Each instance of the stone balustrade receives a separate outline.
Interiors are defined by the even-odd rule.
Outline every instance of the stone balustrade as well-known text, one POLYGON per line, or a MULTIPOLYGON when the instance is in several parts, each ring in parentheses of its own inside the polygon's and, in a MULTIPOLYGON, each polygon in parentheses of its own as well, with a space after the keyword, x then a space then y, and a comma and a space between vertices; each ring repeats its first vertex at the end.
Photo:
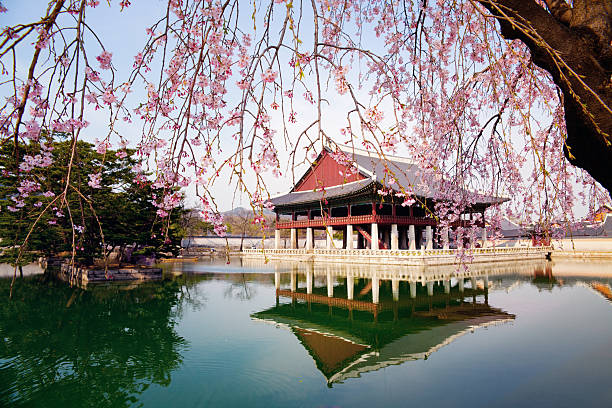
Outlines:
POLYGON ((552 247, 548 246, 536 247, 484 248, 462 249, 392 250, 380 249, 248 249, 243 250, 242 255, 248 257, 263 257, 271 259, 293 259, 305 261, 370 263, 391 265, 395 264, 406 265, 442 265, 462 263, 493 262, 528 259, 534 259, 548 257, 552 251, 552 247))

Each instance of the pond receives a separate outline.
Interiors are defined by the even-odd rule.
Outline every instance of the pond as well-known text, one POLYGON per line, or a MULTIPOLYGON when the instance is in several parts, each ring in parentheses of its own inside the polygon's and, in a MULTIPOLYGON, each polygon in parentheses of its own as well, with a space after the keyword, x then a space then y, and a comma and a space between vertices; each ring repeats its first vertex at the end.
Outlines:
POLYGON ((482 265, 467 271, 443 270, 406 270, 377 267, 315 265, 304 263, 269 263, 232 259, 229 265, 221 261, 167 264, 163 282, 125 285, 105 284, 78 289, 34 275, 17 281, 15 300, 7 301, 9 279, 0 280, 0 406, 64 407, 375 407, 379 406, 562 407, 612 407, 612 262, 546 262, 482 265))

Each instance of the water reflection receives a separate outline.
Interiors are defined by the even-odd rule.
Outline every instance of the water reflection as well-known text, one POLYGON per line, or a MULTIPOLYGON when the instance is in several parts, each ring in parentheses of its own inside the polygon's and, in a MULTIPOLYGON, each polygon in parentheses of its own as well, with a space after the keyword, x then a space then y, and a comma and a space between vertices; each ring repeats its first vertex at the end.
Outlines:
POLYGON ((93 286, 84 291, 59 284, 43 284, 31 278, 18 281, 16 302, 3 301, 9 281, 0 280, 0 407, 9 406, 255 406, 259 407, 316 406, 377 406, 430 405, 435 394, 435 404, 465 406, 523 406, 610 406, 609 381, 612 376, 609 347, 612 328, 604 323, 612 317, 610 298, 612 263, 527 263, 476 265, 465 271, 454 267, 433 269, 314 265, 307 263, 264 263, 214 260, 165 265, 167 281, 131 286, 93 286), (464 391, 478 383, 478 398, 464 391))
POLYGON ((612 296, 609 283, 609 272, 602 275, 595 272, 590 275, 583 270, 576 276, 573 263, 559 265, 559 278, 553 275, 551 261, 522 262, 474 265, 468 269, 453 267, 422 268, 418 267, 375 267, 350 265, 330 266, 309 263, 277 264, 275 273, 276 299, 275 306, 253 314, 252 319, 270 322, 289 329, 312 357, 329 386, 392 365, 397 365, 411 360, 424 359, 464 334, 482 327, 513 322, 515 315, 489 304, 489 290, 512 290, 519 282, 527 280, 540 289, 550 290, 556 286, 577 284, 591 288, 610 300, 612 296), (596 276, 604 276, 603 281, 596 276))
MULTIPOLYGON (((185 297, 176 281, 142 285, 136 288, 121 286, 100 287, 85 291, 68 287, 61 283, 53 284, 41 283, 39 277, 17 281, 15 301, 0 301, 0 378, 0 407, 25 403, 31 406, 73 406, 77 400, 79 406, 106 407, 130 406, 137 401, 137 397, 152 384, 170 385, 172 371, 181 365, 182 354, 189 343, 174 331, 178 316, 175 306, 185 297)), ((0 294, 5 295, 9 281, 0 279, 0 294)))

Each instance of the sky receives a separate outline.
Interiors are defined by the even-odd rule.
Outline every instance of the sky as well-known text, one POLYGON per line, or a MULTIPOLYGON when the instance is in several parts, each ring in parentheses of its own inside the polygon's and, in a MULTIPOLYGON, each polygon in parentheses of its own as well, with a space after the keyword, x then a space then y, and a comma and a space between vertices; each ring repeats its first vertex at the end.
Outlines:
MULTIPOLYGON (((104 0, 94 9, 87 9, 87 21, 108 50, 113 54, 113 65, 116 69, 116 83, 120 83, 131 70, 135 55, 140 51, 148 38, 145 28, 165 15, 166 2, 162 0, 134 0, 129 7, 121 11, 115 1, 110 8, 104 0)), ((282 135, 283 119, 278 115, 272 115, 272 127, 278 130, 275 144, 279 150, 283 176, 275 178, 269 171, 265 177, 271 195, 287 192, 292 186, 294 178, 299 179, 308 166, 303 164, 294 168, 290 161, 282 135)), ((340 129, 346 126, 346 118, 344 114, 350 106, 349 96, 343 97, 336 96, 333 101, 327 100, 323 102, 323 128, 336 142, 341 144, 347 140, 340 133, 340 129)), ((34 21, 44 14, 47 2, 38 0, 3 2, 9 11, 0 15, 0 24, 4 26, 22 22, 34 21)), ((92 143, 94 139, 102 139, 108 132, 108 111, 88 109, 85 118, 91 123, 83 130, 81 138, 92 143)), ((310 104, 302 97, 295 97, 294 102, 294 109, 298 114, 298 124, 287 124, 290 139, 295 137, 309 124, 315 119, 315 106, 310 104)), ((248 196, 228 192, 228 184, 221 184, 212 189, 220 210, 226 210, 240 206, 249 206, 248 196)), ((134 145, 140 138, 142 128, 136 121, 132 124, 120 124, 119 129, 134 145)), ((20 49, 17 63, 19 71, 25 73, 30 60, 33 47, 29 45, 20 49)), ((130 102, 132 108, 147 97, 142 89, 134 89, 130 102)), ((100 53, 101 49, 90 35, 87 39, 89 58, 100 53)), ((194 188, 186 187, 186 204, 190 206, 197 205, 194 188)), ((304 15, 301 23, 303 32, 310 33, 311 16, 304 15)), ((229 99, 238 95, 239 90, 231 87, 234 81, 228 80, 229 99)), ((245 12, 241 19, 245 27, 251 28, 253 23, 245 12)), ((232 149, 230 138, 226 134, 227 144, 221 148, 232 149)), ((251 173, 247 178, 247 182, 255 183, 254 177, 251 173)), ((298 151, 298 161, 306 156, 298 151)), ((313 160, 316 156, 311 153, 307 160, 313 160)), ((333 83, 323 84, 333 89, 333 83)), ((229 177, 222 173, 222 179, 229 177)), ((310 47, 306 40, 305 48, 310 47)))

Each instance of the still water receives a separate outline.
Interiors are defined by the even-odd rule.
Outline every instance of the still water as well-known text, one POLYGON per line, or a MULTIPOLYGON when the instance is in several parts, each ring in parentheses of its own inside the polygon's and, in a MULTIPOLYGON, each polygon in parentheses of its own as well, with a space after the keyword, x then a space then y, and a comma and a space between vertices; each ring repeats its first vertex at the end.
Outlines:
POLYGON ((504 407, 528 406, 549 407, 612 407, 612 263, 561 262, 482 266, 466 273, 466 279, 446 278, 456 271, 413 271, 345 266, 311 266, 307 264, 265 264, 234 259, 230 265, 217 261, 168 265, 164 281, 139 285, 102 285, 79 289, 44 281, 42 276, 27 277, 17 283, 15 301, 6 300, 9 280, 0 280, 0 406, 64 407, 349 407, 437 406, 504 407))

